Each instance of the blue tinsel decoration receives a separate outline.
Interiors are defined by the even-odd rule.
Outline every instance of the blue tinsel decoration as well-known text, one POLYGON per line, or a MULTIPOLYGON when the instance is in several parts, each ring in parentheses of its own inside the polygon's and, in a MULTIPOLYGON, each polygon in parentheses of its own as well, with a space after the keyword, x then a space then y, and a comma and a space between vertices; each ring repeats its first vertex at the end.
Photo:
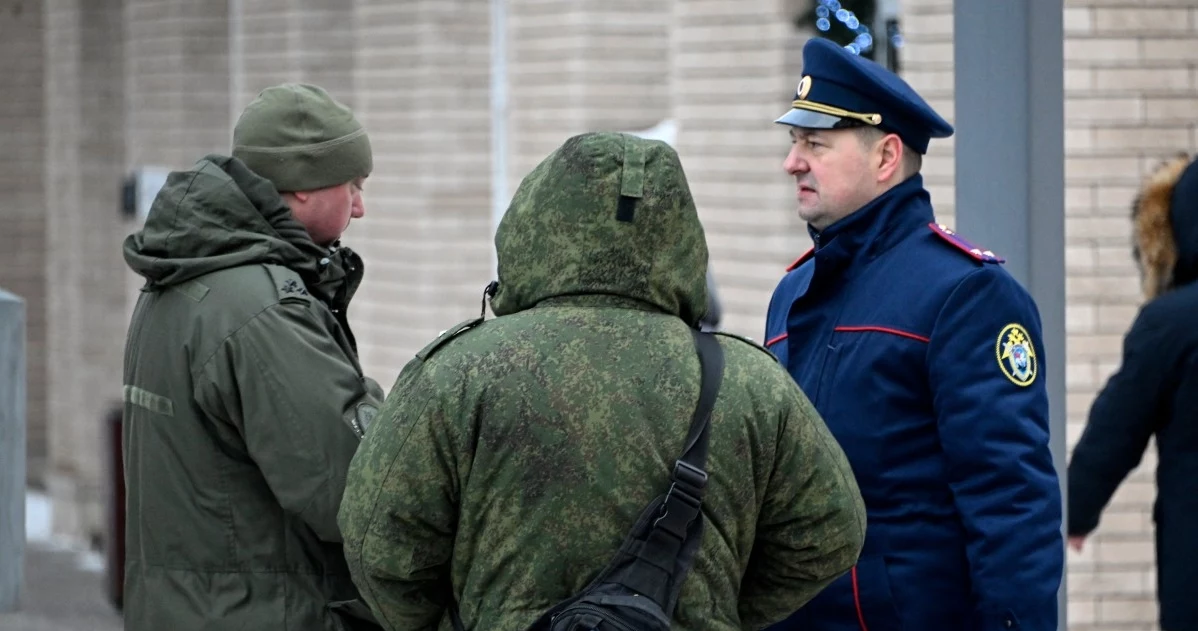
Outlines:
MULTIPOLYGON (((821 31, 826 32, 832 27, 829 17, 834 15, 837 20, 847 28, 858 35, 853 42, 844 47, 855 55, 872 50, 874 43, 874 39, 867 26, 861 23, 855 14, 850 10, 843 8, 839 0, 818 0, 819 4, 816 8, 817 21, 815 26, 821 31)), ((896 34, 893 42, 897 45, 902 45, 896 34)))

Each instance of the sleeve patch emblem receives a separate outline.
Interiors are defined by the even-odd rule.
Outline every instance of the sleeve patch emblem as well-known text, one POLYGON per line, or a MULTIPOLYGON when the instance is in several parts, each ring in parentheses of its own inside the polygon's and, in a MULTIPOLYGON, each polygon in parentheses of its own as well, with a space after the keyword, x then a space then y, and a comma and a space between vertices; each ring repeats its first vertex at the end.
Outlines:
POLYGON ((1011 323, 1004 327, 1000 333, 996 342, 996 355, 999 366, 1003 373, 1010 381, 1018 386, 1025 387, 1030 385, 1035 381, 1038 370, 1038 360, 1030 337, 1025 328, 1018 324, 1011 323))

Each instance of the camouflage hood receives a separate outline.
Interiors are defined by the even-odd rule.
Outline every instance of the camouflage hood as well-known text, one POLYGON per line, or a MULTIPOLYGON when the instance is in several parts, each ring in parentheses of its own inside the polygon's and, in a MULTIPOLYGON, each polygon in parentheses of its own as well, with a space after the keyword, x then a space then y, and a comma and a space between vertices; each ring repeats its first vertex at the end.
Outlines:
POLYGON ((537 166, 520 185, 495 235, 500 283, 491 307, 498 316, 526 310, 548 299, 563 298, 576 302, 626 304, 630 301, 678 316, 695 327, 706 311, 707 292, 705 279, 708 257, 704 234, 678 155, 667 144, 617 133, 593 133, 572 137, 537 166))

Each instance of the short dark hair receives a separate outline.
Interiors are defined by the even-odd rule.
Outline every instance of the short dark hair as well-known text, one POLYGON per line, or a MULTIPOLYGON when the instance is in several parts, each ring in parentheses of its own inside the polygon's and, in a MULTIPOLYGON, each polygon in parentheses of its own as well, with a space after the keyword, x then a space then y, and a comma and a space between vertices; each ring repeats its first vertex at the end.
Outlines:
MULTIPOLYGON (((903 168, 905 177, 909 177, 920 172, 922 165, 922 155, 903 142, 903 168)), ((863 145, 869 146, 877 142, 890 132, 868 125, 852 126, 852 128, 863 145)))

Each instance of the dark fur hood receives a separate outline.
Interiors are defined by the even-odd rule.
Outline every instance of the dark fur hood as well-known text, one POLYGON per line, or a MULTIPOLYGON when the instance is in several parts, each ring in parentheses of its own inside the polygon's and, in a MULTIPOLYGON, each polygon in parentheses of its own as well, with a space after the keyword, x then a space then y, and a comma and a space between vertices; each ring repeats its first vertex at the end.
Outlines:
POLYGON ((1198 164, 1189 154, 1181 154, 1159 165, 1145 180, 1132 206, 1135 257, 1140 268, 1144 294, 1147 299, 1152 299, 1178 286, 1198 280, 1198 164))

